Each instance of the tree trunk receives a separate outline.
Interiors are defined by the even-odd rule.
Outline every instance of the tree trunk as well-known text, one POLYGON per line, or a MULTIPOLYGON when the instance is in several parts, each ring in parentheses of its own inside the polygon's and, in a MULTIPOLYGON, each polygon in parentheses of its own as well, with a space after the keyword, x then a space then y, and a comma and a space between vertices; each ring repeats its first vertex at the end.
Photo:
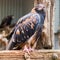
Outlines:
POLYGON ((43 3, 46 7, 46 16, 44 24, 45 28, 44 27, 43 31, 46 35, 47 37, 42 37, 42 39, 46 38, 45 39, 45 43, 44 40, 42 40, 43 42, 42 41, 41 43, 41 39, 38 40, 36 48, 38 49, 43 47, 42 42, 43 44, 44 42, 44 46, 48 46, 49 49, 49 47, 52 48, 53 44, 53 42, 52 42, 54 39, 53 29, 53 25, 54 15, 53 17, 54 11, 53 13, 54 9, 54 0, 35 0, 34 3, 34 5, 41 3, 43 3))

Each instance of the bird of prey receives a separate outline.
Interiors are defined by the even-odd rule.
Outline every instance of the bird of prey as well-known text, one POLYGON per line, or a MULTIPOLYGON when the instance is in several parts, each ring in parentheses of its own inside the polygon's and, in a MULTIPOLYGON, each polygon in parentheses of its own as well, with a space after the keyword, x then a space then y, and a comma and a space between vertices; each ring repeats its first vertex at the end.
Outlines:
POLYGON ((19 19, 16 25, 17 26, 15 26, 13 31, 14 31, 12 35, 11 39, 6 49, 7 50, 14 50, 21 49, 23 47, 25 48, 23 49, 29 51, 33 49, 32 48, 31 46, 36 42, 39 37, 41 32, 42 32, 43 25, 44 23, 45 17, 46 13, 45 15, 45 9, 44 11, 45 6, 43 4, 39 4, 37 5, 33 8, 31 12, 19 19), (17 49, 17 47, 18 47, 18 48, 17 49))

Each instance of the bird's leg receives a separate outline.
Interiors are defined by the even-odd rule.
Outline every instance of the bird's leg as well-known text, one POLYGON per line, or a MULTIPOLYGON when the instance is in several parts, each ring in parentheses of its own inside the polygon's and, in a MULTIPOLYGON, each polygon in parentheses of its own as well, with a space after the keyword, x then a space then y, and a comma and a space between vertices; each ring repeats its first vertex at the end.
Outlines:
POLYGON ((28 47, 25 45, 23 51, 29 54, 30 54, 28 47))
POLYGON ((34 46, 35 45, 33 44, 37 44, 34 42, 38 41, 36 39, 37 32, 35 32, 33 36, 29 38, 29 39, 25 45, 24 47, 24 51, 28 52, 28 53, 35 50, 34 49, 36 47, 36 45, 34 46), (33 45, 34 47, 33 49, 33 47, 33 45))
POLYGON ((23 51, 28 53, 29 55, 32 50, 33 52, 33 50, 29 44, 28 42, 24 47, 23 51))

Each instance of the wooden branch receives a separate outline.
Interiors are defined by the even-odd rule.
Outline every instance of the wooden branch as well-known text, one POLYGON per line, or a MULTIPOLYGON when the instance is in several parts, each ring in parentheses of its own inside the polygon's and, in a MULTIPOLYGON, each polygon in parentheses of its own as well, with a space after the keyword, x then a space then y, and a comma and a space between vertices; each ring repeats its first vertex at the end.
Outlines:
POLYGON ((0 60, 29 60, 27 58, 29 58, 30 60, 53 60, 55 56, 57 60, 57 59, 60 60, 60 50, 38 50, 39 51, 35 50, 34 52, 30 52, 30 55, 29 56, 28 55, 25 55, 25 52, 22 51, 0 51, 0 60), (26 57, 27 57, 27 58, 26 57), (25 59, 26 58, 26 59, 25 59))

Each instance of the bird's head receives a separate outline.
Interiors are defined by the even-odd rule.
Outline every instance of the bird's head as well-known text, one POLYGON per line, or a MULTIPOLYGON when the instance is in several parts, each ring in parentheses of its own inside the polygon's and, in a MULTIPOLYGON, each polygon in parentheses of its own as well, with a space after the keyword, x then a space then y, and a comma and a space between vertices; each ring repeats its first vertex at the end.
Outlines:
POLYGON ((14 15, 8 15, 7 18, 15 19, 13 18, 15 18, 14 15))
POLYGON ((38 12, 42 13, 40 12, 45 12, 46 9, 44 4, 39 4, 35 5, 35 7, 36 12, 40 13, 38 12))

